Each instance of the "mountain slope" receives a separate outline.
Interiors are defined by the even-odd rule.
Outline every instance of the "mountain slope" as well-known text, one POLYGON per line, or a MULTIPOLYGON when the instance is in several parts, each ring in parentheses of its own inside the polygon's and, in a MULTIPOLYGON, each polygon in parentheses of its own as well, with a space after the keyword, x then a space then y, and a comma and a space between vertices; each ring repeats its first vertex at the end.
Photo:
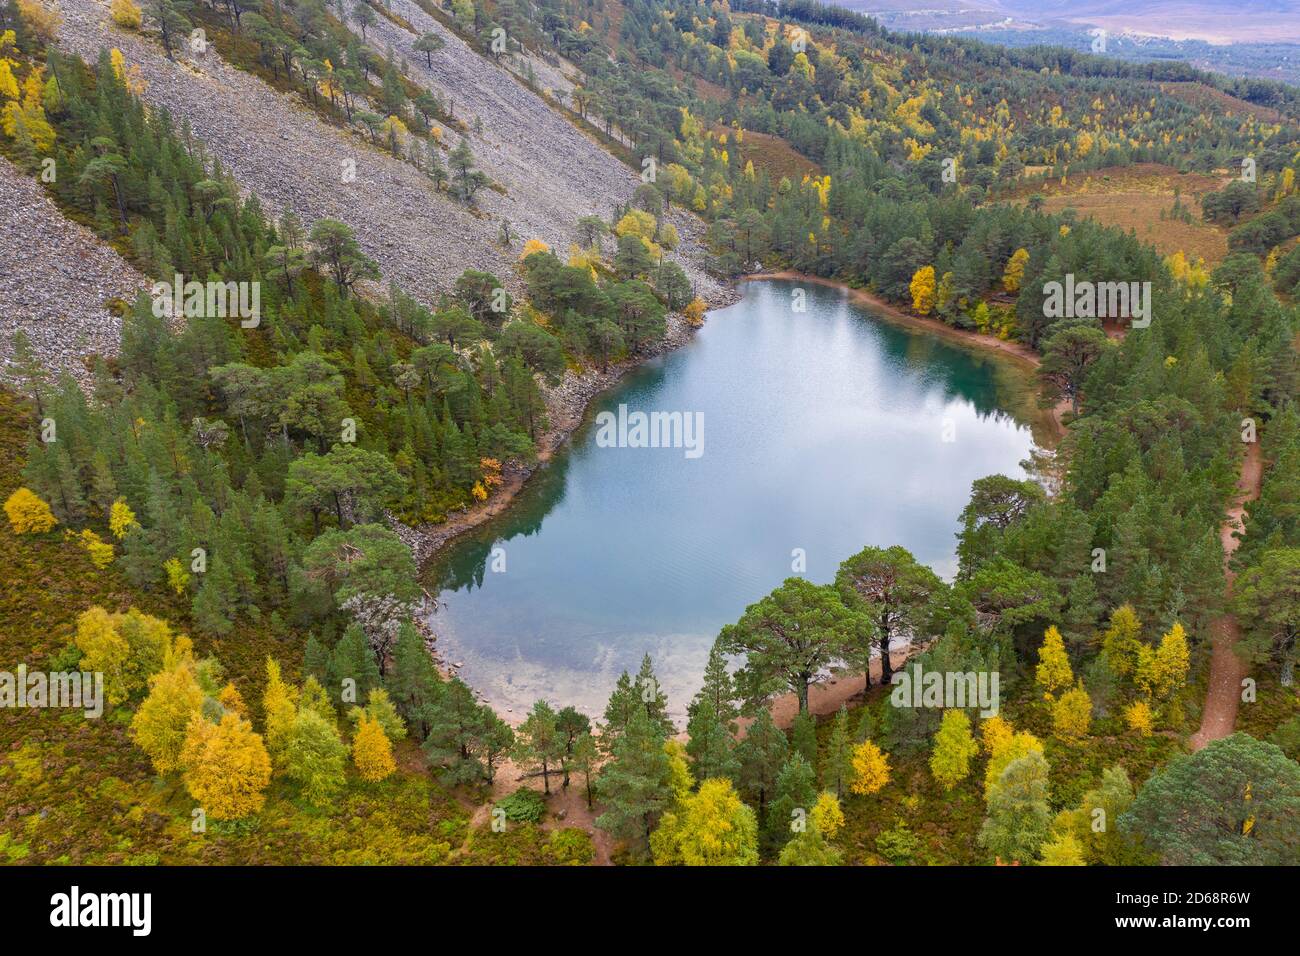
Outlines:
POLYGON ((130 300, 148 280, 90 230, 65 218, 37 181, 0 156, 0 209, 5 209, 6 235, 0 247, 0 380, 4 378, 3 367, 10 356, 12 335, 21 328, 28 336, 37 355, 54 371, 67 371, 84 382, 90 378, 81 357, 90 354, 112 355, 117 351, 122 320, 106 306, 111 299, 130 300))
MULTIPOLYGON (((359 137, 325 123, 303 105, 224 61, 213 47, 197 58, 183 53, 170 62, 153 39, 119 30, 110 24, 107 4, 89 0, 66 0, 59 45, 93 62, 103 48, 118 47, 147 83, 144 101, 169 110, 178 124, 183 121, 230 174, 274 213, 292 207, 306 223, 328 216, 349 223, 365 251, 379 263, 383 276, 416 297, 430 302, 467 268, 489 269, 507 280, 518 250, 498 246, 501 220, 507 220, 515 233, 567 249, 573 223, 581 214, 608 213, 612 205, 629 199, 638 181, 634 175, 533 94, 449 35, 448 49, 439 54, 447 91, 454 89, 459 116, 471 102, 481 115, 485 140, 471 136, 471 145, 483 168, 505 188, 505 194, 481 189, 478 213, 435 191, 432 182, 412 166, 370 146, 359 137), (342 172, 346 160, 355 161, 355 181, 344 182, 342 172)), ((702 256, 688 236, 701 228, 687 227, 681 262, 707 295, 710 288, 698 263, 702 256)), ((410 50, 411 36, 383 20, 396 44, 410 50)))

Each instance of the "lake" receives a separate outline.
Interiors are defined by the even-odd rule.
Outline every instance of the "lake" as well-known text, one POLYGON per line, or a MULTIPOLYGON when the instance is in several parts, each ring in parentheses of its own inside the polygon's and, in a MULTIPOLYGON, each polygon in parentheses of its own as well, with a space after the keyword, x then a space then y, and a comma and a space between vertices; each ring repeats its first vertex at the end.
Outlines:
POLYGON ((444 661, 464 663, 460 675, 508 718, 519 718, 539 696, 598 717, 621 669, 634 672, 649 651, 679 727, 716 633, 797 569, 816 582, 831 581, 841 560, 868 545, 901 544, 947 579, 955 573, 955 532, 973 480, 996 472, 1020 478, 1034 444, 1028 371, 1008 359, 888 322, 850 301, 844 290, 787 281, 745 282, 741 301, 713 313, 691 344, 646 363, 593 403, 586 422, 499 517, 451 542, 427 570, 440 604, 430 618, 444 661), (681 413, 678 447, 638 447, 637 413, 681 413))

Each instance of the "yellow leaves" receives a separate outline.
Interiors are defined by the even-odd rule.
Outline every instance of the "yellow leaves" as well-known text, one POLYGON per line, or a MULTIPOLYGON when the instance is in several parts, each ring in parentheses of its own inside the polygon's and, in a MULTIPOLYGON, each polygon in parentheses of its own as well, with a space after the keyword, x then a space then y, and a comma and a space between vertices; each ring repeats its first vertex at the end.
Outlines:
POLYGON ((266 732, 265 742, 277 771, 283 768, 286 750, 297 714, 298 689, 283 680, 278 662, 268 656, 266 664, 267 681, 262 700, 264 724, 266 732))
POLYGON ((913 308, 920 316, 927 316, 932 310, 935 303, 936 281, 935 268, 931 265, 926 265, 914 272, 909 288, 912 298, 913 308))
POLYGON ((163 568, 167 578, 168 587, 178 596, 184 594, 188 587, 191 578, 189 573, 183 566, 179 558, 174 557, 164 562, 163 568))
POLYGON ((1170 631, 1163 635, 1155 655, 1154 670, 1154 691, 1159 699, 1166 699, 1173 696, 1185 683, 1189 672, 1190 662, 1190 654, 1185 631, 1181 623, 1175 622, 1170 631))
MULTIPOLYGON (((125 613, 110 614, 101 607, 94 605, 78 617, 74 643, 82 651, 84 670, 104 672, 106 692, 109 702, 115 704, 125 701, 137 690, 146 686, 148 677, 162 669, 173 656, 173 636, 166 622, 132 608, 125 613)), ((175 643, 178 648, 182 640, 178 638, 175 643)))
POLYGON ((831 792, 823 792, 819 796, 809 815, 812 825, 827 839, 833 839, 845 824, 845 818, 839 801, 831 792))
POLYGON ((166 775, 179 768, 181 753, 191 720, 197 717, 203 702, 204 694, 196 678, 191 660, 163 671, 149 678, 150 692, 132 719, 130 733, 136 744, 148 755, 158 775, 166 775))
POLYGON ((1036 681, 1043 688, 1045 698, 1051 700, 1057 692, 1073 684, 1073 673, 1064 646, 1062 635, 1056 625, 1051 625, 1045 633, 1044 640, 1038 651, 1039 659, 1036 672, 1036 681))
POLYGON ((19 86, 11 67, 11 61, 0 56, 0 99, 15 100, 20 96, 19 86))
POLYGON ((58 28, 63 19, 55 2, 51 2, 48 6, 40 0, 16 0, 16 5, 21 16, 33 34, 45 44, 52 44, 57 38, 58 28))
POLYGON ((1128 706, 1124 712, 1124 718, 1128 727, 1142 737, 1150 737, 1153 730, 1153 715, 1150 705, 1144 700, 1137 700, 1128 706))
POLYGON ((994 787, 1002 773, 1012 762, 1031 753, 1043 754, 1043 744, 1032 734, 1025 731, 1019 731, 999 740, 991 753, 986 770, 985 789, 986 798, 994 787))
POLYGON ((1057 737, 1078 739, 1086 735, 1090 726, 1092 709, 1091 699, 1080 680, 1076 686, 1062 695, 1054 704, 1052 710, 1054 732, 1057 737))
POLYGON ((871 741, 865 741, 855 748, 851 758, 851 762, 855 775, 849 790, 855 794, 872 794, 878 792, 888 783, 890 776, 888 757, 871 741))
POLYGON ((1003 285, 1006 292, 1013 294, 1019 291, 1023 280, 1025 268, 1029 255, 1026 249, 1022 247, 1015 250, 1009 258, 1004 269, 1003 280, 1003 285))
POLYGON ((1000 716, 996 715, 982 721, 981 728, 981 746, 983 751, 990 756, 1006 746, 1014 735, 1014 730, 1010 723, 1000 716))
POLYGON ((656 865, 716 866, 757 865, 757 821, 753 811, 737 795, 730 780, 722 777, 703 781, 697 793, 683 793, 677 806, 664 814, 659 826, 651 836, 651 848, 656 865))
POLYGON ((1086 866, 1082 847, 1073 833, 1067 831, 1059 834, 1050 842, 1044 844, 1041 850, 1041 865, 1048 866, 1086 866))
POLYGON ((271 763, 260 735, 253 732, 249 722, 233 712, 227 712, 216 725, 196 714, 190 721, 180 758, 184 771, 183 778, 189 792, 207 816, 217 820, 238 819, 259 811, 264 803, 264 791, 271 779, 271 763))
POLYGON ((138 30, 142 22, 142 15, 140 7, 131 0, 112 0, 110 7, 111 17, 117 25, 130 30, 138 30))
POLYGON ((923 93, 905 100, 894 109, 894 117, 902 126, 914 133, 923 137, 930 137, 935 131, 933 126, 920 115, 927 102, 927 95, 923 93))
POLYGON ((475 501, 480 502, 486 501, 488 497, 488 492, 481 481, 476 481, 471 490, 471 494, 475 501))
POLYGON ((120 703, 129 697, 129 683, 126 677, 127 664, 131 648, 118 631, 113 617, 101 607, 95 606, 79 615, 74 642, 83 654, 81 665, 84 671, 104 673, 108 702, 115 704, 120 703))
POLYGON ((918 162, 925 158, 933 149, 932 144, 924 144, 911 137, 904 138, 904 146, 908 149, 907 158, 913 162, 918 162))
POLYGON ((47 503, 34 493, 25 487, 21 487, 8 497, 4 504, 4 509, 14 533, 19 535, 45 533, 54 528, 58 523, 47 503))
POLYGON ((112 48, 110 52, 110 62, 115 75, 130 92, 138 96, 143 93, 148 83, 143 80, 139 65, 127 65, 123 54, 120 49, 112 48))
POLYGON ((1191 262, 1181 250, 1165 258, 1164 263, 1171 274, 1185 289, 1189 295, 1205 289, 1208 285, 1210 276, 1209 271, 1205 267, 1203 259, 1199 258, 1191 262))
POLYGON ((97 533, 90 529, 84 529, 77 537, 79 543, 89 555, 95 567, 102 570, 112 563, 114 556, 114 548, 112 544, 103 541, 97 533))
POLYGON ((118 498, 112 505, 110 509, 109 523, 110 531, 116 539, 122 539, 130 528, 137 524, 135 515, 123 498, 118 498))
POLYGON ((364 781, 373 783, 381 781, 395 772, 396 766, 392 752, 392 746, 378 721, 372 718, 362 710, 359 716, 359 724, 353 743, 353 758, 359 774, 364 781))
POLYGON ((1108 629, 1103 636, 1103 648, 1112 669, 1121 676, 1132 676, 1137 668, 1141 652, 1141 622, 1132 606, 1125 604, 1114 610, 1111 615, 1108 629))
POLYGON ((810 82, 814 80, 816 72, 805 52, 800 52, 795 56, 790 68, 792 72, 796 72, 800 73, 810 82))
POLYGON ((623 216, 615 226, 614 231, 619 238, 629 235, 635 236, 647 243, 647 248, 653 244, 657 223, 656 218, 651 213, 638 209, 632 209, 623 216))
POLYGON ((683 312, 689 324, 694 327, 698 327, 702 326, 704 322, 704 318, 707 308, 707 303, 699 297, 695 297, 685 308, 683 312))
POLYGON ((1158 646, 1154 648, 1144 644, 1140 646, 1133 674, 1134 683, 1143 694, 1161 700, 1168 700, 1184 685, 1189 671, 1190 655, 1185 631, 1181 623, 1176 622, 1163 636, 1158 646))
POLYGON ((519 261, 524 261, 530 256, 536 253, 543 253, 551 251, 549 245, 541 239, 534 238, 526 241, 521 251, 519 261))
POLYGON ((948 790, 969 775, 971 759, 978 753, 979 747, 973 739, 969 717, 962 709, 949 709, 944 711, 940 727, 935 736, 930 762, 931 771, 936 781, 948 790))

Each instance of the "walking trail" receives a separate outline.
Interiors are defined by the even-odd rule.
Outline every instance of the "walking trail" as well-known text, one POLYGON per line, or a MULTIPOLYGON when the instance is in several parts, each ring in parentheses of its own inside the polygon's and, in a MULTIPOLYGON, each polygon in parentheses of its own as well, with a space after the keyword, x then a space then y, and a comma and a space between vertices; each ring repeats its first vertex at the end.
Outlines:
MULTIPOLYGON (((1235 645, 1242 635, 1234 614, 1226 612, 1212 622, 1212 654, 1208 687, 1200 728, 1189 740, 1194 753, 1213 741, 1225 738, 1233 732, 1239 706, 1242 681, 1248 670, 1247 666, 1235 651, 1235 645)), ((1240 542, 1239 533, 1244 530, 1245 506, 1259 496, 1262 478, 1262 456, 1258 442, 1247 443, 1237 487, 1237 493, 1221 527, 1221 541, 1224 554, 1226 586, 1225 598, 1230 600, 1235 574, 1228 565, 1240 542)))

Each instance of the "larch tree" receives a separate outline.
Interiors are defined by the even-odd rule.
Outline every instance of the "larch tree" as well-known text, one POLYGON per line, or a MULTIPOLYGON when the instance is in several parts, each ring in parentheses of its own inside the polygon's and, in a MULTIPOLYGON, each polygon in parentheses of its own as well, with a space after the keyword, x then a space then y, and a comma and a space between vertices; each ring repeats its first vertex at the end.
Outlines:
POLYGON ((285 766, 285 775, 298 784, 303 798, 315 807, 325 807, 344 786, 348 749, 340 737, 336 725, 317 711, 300 706, 289 736, 285 766))
POLYGON ((753 810, 741 801, 730 780, 718 778, 704 781, 697 792, 687 795, 680 805, 665 813, 649 840, 656 865, 717 866, 756 866, 758 862, 758 826, 753 810))
POLYGON ((1063 638, 1058 628, 1053 624, 1045 632, 1043 641, 1038 651, 1039 662, 1035 671, 1036 681, 1043 691, 1044 698, 1050 701, 1062 690, 1071 686, 1074 682, 1073 674, 1065 648, 1063 638))
POLYGON ((987 815, 978 838, 979 842, 992 856, 1007 862, 1030 863, 1038 858, 1040 849, 1050 836, 1052 820, 1049 802, 1048 765, 1041 751, 1035 750, 1010 762, 999 774, 987 796, 987 815))
POLYGON ((971 759, 978 753, 979 748, 972 735, 970 720, 965 711, 951 708, 945 710, 939 729, 936 734, 930 760, 931 772, 937 782, 946 789, 951 789, 969 775, 971 759))
POLYGON ((360 776, 364 781, 372 783, 382 781, 396 771, 396 765, 393 757, 392 746, 380 723, 362 711, 353 744, 352 753, 354 762, 360 776))
POLYGON ((271 763, 260 735, 254 733, 248 721, 233 713, 226 713, 216 725, 197 714, 191 718, 180 757, 186 788, 208 817, 218 820, 239 819, 260 811, 265 799, 264 792, 271 779, 271 763))
POLYGON ((856 746, 853 752, 852 764, 855 775, 850 785, 850 791, 855 794, 869 794, 876 793, 886 785, 890 778, 890 770, 887 756, 873 741, 864 741, 856 746))
POLYGON ((167 775, 178 769, 190 722, 199 713, 204 701, 204 694, 194 674, 192 662, 183 660, 175 666, 157 673, 149 679, 150 691, 131 720, 131 737, 148 756, 158 775, 167 775))

